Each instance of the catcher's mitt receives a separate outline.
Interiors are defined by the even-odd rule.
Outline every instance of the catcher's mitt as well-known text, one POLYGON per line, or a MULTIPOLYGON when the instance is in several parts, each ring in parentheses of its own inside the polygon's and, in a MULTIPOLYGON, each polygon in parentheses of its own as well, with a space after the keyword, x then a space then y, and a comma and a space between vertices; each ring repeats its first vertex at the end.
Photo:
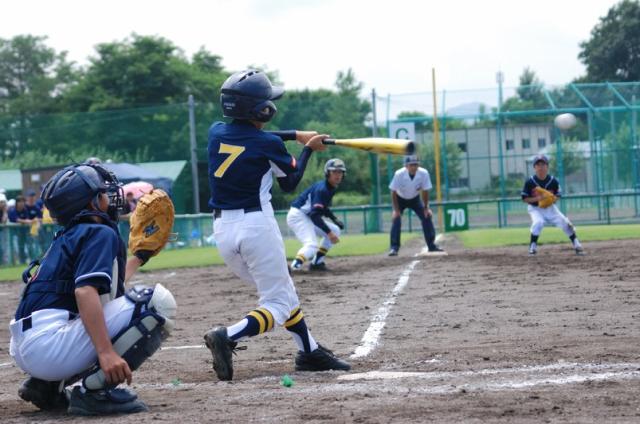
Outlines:
POLYGON ((169 240, 174 222, 174 207, 172 202, 168 195, 162 190, 158 189, 154 189, 149 193, 142 196, 138 201, 136 208, 130 218, 129 250, 137 257, 141 260, 143 265, 152 257, 158 254, 164 247, 169 240))
POLYGON ((557 199, 553 193, 547 190, 540 187, 536 187, 535 190, 536 195, 542 196, 542 200, 538 201, 538 207, 543 208, 547 208, 554 204, 557 199))

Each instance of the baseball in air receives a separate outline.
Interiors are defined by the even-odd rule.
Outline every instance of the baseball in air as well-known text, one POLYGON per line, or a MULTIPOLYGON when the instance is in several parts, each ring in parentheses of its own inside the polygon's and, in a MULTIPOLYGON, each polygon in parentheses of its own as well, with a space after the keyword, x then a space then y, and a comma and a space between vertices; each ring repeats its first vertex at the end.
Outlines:
POLYGON ((559 115, 555 117, 554 122, 555 126, 561 130, 565 131, 571 129, 576 126, 577 121, 576 116, 571 113, 565 113, 559 115))

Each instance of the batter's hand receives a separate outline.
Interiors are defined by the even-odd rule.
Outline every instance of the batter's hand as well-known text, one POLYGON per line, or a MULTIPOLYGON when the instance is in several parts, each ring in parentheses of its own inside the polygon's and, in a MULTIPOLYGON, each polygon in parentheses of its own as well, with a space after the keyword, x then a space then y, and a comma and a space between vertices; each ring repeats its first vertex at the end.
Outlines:
POLYGON ((327 148, 326 147, 322 142, 324 139, 329 138, 329 135, 323 134, 319 134, 321 135, 316 135, 310 138, 309 141, 305 143, 305 146, 309 147, 314 151, 323 151, 327 148))
POLYGON ((316 131, 296 131, 296 141, 302 145, 306 145, 306 144, 310 139, 318 134, 316 131))
POLYGON ((124 359, 113 350, 111 350, 98 356, 100 366, 105 375, 106 382, 109 384, 120 384, 126 381, 129 386, 132 380, 132 373, 130 367, 124 359))
POLYGON ((432 216, 432 212, 430 208, 426 207, 424 209, 424 214, 425 218, 428 218, 432 216))
POLYGON ((333 232, 329 232, 327 235, 332 244, 336 244, 340 241, 338 236, 336 236, 333 232))
POLYGON ((394 209, 392 212, 392 219, 396 219, 401 217, 400 211, 394 209))

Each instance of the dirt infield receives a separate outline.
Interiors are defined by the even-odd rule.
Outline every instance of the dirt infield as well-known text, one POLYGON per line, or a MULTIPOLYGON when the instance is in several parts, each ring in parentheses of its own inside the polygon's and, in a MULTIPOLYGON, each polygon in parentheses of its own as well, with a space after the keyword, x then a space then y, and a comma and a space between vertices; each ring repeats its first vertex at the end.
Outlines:
MULTIPOLYGON (((450 255, 441 257, 413 257, 421 246, 415 240, 396 257, 330 258, 332 272, 324 274, 303 273, 295 278, 307 320, 316 339, 346 359, 358 349, 366 332, 372 349, 367 355, 354 359, 352 372, 299 373, 293 372, 294 343, 283 329, 254 339, 235 359, 236 374, 233 382, 218 382, 211 368, 211 355, 202 346, 202 335, 210 326, 233 323, 255 306, 255 291, 232 276, 225 267, 157 272, 139 275, 138 281, 162 283, 173 291, 180 306, 176 330, 165 346, 134 375, 134 388, 152 409, 146 416, 120 417, 117 422, 161 421, 172 422, 429 422, 590 422, 640 422, 640 241, 634 240, 585 244, 588 256, 576 257, 568 244, 540 247, 538 257, 528 258, 525 247, 465 251, 453 239, 443 243, 450 255), (295 380, 292 388, 283 387, 279 380, 287 373, 295 380)), ((46 422, 75 421, 62 415, 41 413, 17 397, 17 388, 24 375, 11 362, 8 352, 8 323, 14 310, 20 284, 0 283, 0 360, 0 413, 3 422, 46 422)), ((110 417, 91 422, 113 422, 110 417)))

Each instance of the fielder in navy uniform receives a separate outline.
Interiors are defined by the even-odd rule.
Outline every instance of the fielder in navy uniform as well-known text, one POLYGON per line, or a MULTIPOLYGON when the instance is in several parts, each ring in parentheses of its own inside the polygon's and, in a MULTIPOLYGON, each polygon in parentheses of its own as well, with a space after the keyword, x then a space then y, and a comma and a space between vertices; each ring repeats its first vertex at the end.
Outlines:
POLYGON ((57 173, 46 185, 41 196, 52 217, 64 228, 58 231, 44 256, 31 264, 23 274, 25 284, 18 308, 10 325, 11 334, 10 353, 18 366, 30 376, 19 389, 19 396, 44 410, 67 409, 71 415, 100 415, 146 411, 147 407, 133 392, 115 387, 124 382, 131 383, 133 371, 156 350, 172 328, 176 307, 175 300, 169 291, 158 283, 154 288, 138 286, 126 291, 123 283, 143 263, 135 257, 126 264, 126 249, 117 229, 118 211, 122 204, 122 190, 115 176, 99 165, 72 165, 57 173), (70 391, 63 388, 81 379, 82 383, 70 391))
POLYGON ((237 347, 238 341, 266 332, 277 326, 283 326, 293 337, 298 347, 295 363, 296 370, 311 371, 335 369, 348 370, 351 366, 317 343, 308 330, 294 285, 288 271, 283 240, 270 201, 274 174, 280 187, 286 191, 293 191, 302 177, 308 160, 313 150, 324 150, 322 140, 329 136, 308 132, 287 131, 278 133, 265 132, 261 129, 275 114, 277 110, 273 102, 283 95, 284 89, 273 86, 265 74, 254 69, 233 74, 224 83, 221 90, 221 103, 224 116, 234 120, 228 124, 217 122, 209 130, 208 144, 209 162, 209 179, 211 190, 210 206, 214 209, 214 234, 220 254, 226 263, 238 277, 255 286, 259 295, 258 307, 230 327, 215 327, 205 334, 204 339, 213 356, 213 367, 219 380, 231 380, 233 376, 232 354, 237 347), (283 139, 295 139, 305 145, 298 160, 287 153, 283 139))
POLYGON ((325 179, 317 182, 300 194, 292 203, 287 216, 287 224, 294 232, 299 241, 304 243, 291 264, 291 269, 295 271, 300 270, 307 259, 311 259, 309 269, 313 271, 326 271, 325 257, 332 246, 339 242, 340 230, 344 229, 344 225, 333 213, 330 208, 332 200, 337 188, 342 181, 346 173, 346 166, 341 159, 335 158, 329 160, 325 163, 324 170, 325 179), (318 237, 322 237, 322 245, 318 246, 318 237), (326 222, 323 217, 329 218, 332 222, 326 222))
POLYGON ((430 252, 443 252, 435 243, 436 234, 432 219, 432 212, 429 206, 429 190, 433 187, 427 170, 419 166, 419 160, 416 155, 405 156, 405 166, 395 172, 394 176, 389 186, 393 208, 392 215, 392 224, 390 238, 390 247, 389 256, 397 256, 400 246, 402 215, 404 209, 408 208, 412 209, 421 222, 424 237, 430 252))
POLYGON ((584 255, 583 247, 577 237, 574 226, 566 216, 553 204, 545 209, 538 206, 538 202, 543 199, 535 192, 535 188, 540 187, 554 194, 556 198, 561 197, 561 189, 558 180, 552 175, 548 174, 549 160, 547 156, 543 155, 537 155, 533 161, 533 165, 535 173, 526 180, 521 194, 523 201, 528 204, 527 209, 532 221, 530 233, 529 255, 536 255, 538 247, 538 239, 546 223, 561 228, 569 238, 577 255, 584 255))

